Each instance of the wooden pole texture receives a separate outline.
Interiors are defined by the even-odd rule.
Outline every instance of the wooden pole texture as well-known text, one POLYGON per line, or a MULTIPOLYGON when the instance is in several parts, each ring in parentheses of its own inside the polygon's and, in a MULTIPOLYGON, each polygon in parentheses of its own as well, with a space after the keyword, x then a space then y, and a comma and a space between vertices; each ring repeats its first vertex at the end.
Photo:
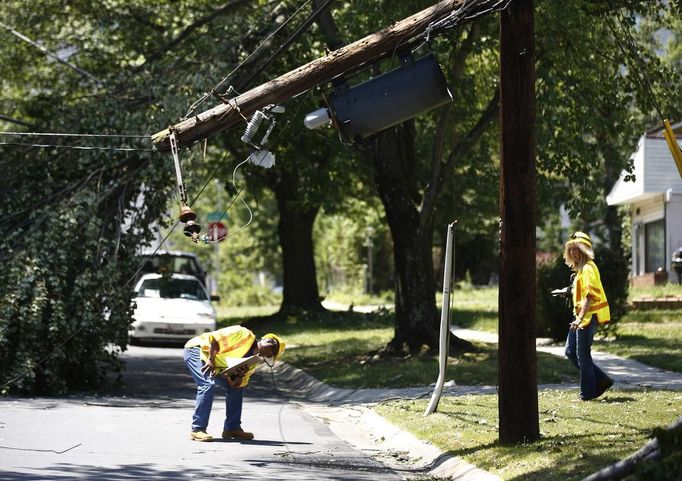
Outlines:
POLYGON ((389 54, 402 44, 425 31, 429 24, 442 19, 461 6, 464 0, 445 0, 402 20, 383 30, 369 35, 357 41, 250 90, 224 103, 189 118, 169 128, 152 135, 153 144, 159 150, 170 150, 169 134, 171 128, 176 132, 178 146, 189 145, 244 121, 242 115, 248 118, 257 110, 270 104, 277 104, 365 64, 370 64, 385 55, 389 54))
POLYGON ((501 41, 500 52, 500 111, 501 145, 500 200, 501 225, 500 230, 499 342, 498 374, 499 378, 499 442, 506 444, 533 441, 539 439, 539 428, 535 337, 535 283, 536 215, 535 124, 533 0, 515 0, 501 13, 500 28, 501 41))

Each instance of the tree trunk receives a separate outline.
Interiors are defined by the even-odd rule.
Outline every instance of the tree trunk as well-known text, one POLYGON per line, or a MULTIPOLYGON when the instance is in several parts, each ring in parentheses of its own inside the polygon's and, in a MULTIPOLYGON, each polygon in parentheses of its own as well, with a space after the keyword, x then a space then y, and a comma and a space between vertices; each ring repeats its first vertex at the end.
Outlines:
POLYGON ((394 338, 389 344, 389 352, 396 353, 401 352, 406 348, 412 353, 418 352, 423 346, 437 347, 439 338, 439 326, 435 304, 435 282, 431 249, 433 225, 422 226, 420 222, 419 201, 414 174, 416 160, 414 141, 415 135, 414 122, 408 121, 379 135, 369 142, 365 154, 373 161, 375 182, 384 207, 394 243, 395 283, 395 309, 396 321, 394 338))
POLYGON ((283 273, 283 299, 280 312, 289 312, 303 309, 317 311, 323 310, 319 295, 314 257, 314 246, 312 234, 313 225, 319 210, 319 205, 302 208, 295 204, 297 182, 294 175, 282 172, 282 177, 273 188, 277 201, 280 218, 278 226, 280 245, 282 249, 283 273))

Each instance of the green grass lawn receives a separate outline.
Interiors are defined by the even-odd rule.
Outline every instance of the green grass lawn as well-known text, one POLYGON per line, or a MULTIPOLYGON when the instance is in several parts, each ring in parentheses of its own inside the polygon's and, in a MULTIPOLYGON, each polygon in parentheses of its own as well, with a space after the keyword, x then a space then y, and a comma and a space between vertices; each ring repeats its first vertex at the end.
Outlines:
POLYGON ((630 287, 629 292, 629 299, 631 300, 644 297, 652 297, 656 298, 660 297, 677 296, 682 296, 682 285, 669 283, 654 286, 638 287, 630 287))
POLYGON ((505 480, 544 481, 567 481, 578 480, 610 464, 628 456, 645 444, 655 427, 668 425, 682 414, 682 393, 669 391, 637 391, 611 390, 599 402, 581 402, 576 400, 578 393, 577 389, 567 390, 548 390, 539 392, 539 410, 541 438, 538 442, 504 447, 498 443, 498 412, 496 395, 445 396, 440 401, 437 412, 427 417, 422 416, 429 400, 406 400, 386 402, 375 407, 376 411, 396 425, 413 433, 421 439, 429 441, 445 452, 460 457, 481 468, 493 472, 505 480))
POLYGON ((620 320, 617 327, 615 340, 596 340, 593 349, 608 352, 619 356, 636 360, 649 365, 668 370, 682 373, 682 312, 677 310, 653 310, 639 311, 635 310, 630 312, 620 320))
POLYGON ((241 320, 259 316, 267 316, 273 314, 279 310, 279 305, 265 306, 247 306, 231 307, 223 304, 219 304, 215 306, 217 312, 218 324, 223 325, 228 325, 236 323, 241 320))

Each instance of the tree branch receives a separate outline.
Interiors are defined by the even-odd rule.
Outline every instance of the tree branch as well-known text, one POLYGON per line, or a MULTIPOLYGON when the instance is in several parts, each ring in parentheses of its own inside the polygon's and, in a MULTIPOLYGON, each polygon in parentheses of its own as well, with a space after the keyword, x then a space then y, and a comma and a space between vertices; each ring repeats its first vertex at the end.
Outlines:
MULTIPOLYGON (((432 219, 433 209, 442 189, 443 177, 443 155, 448 126, 451 124, 454 113, 453 102, 442 109, 438 119, 436 132, 432 148, 431 171, 431 179, 425 190, 420 208, 421 224, 423 226, 432 219)), ((450 60, 451 68, 449 74, 451 84, 460 82, 464 73, 466 60, 473 50, 475 42, 480 37, 480 29, 477 22, 474 22, 469 30, 467 37, 460 48, 454 51, 450 60)))
POLYGON ((248 2, 248 0, 232 0, 208 14, 202 17, 186 27, 179 35, 164 45, 158 48, 147 57, 144 64, 150 63, 156 61, 183 41, 195 31, 204 25, 210 22, 217 17, 223 15, 231 9, 239 7, 248 2))
POLYGON ((477 122, 467 135, 454 146, 446 162, 441 165, 438 176, 427 189, 422 204, 422 225, 426 225, 431 222, 434 214, 434 205, 439 196, 445 181, 445 176, 452 170, 455 160, 469 151, 481 137, 492 121, 496 119, 499 109, 499 89, 496 90, 486 108, 482 113, 477 122))
MULTIPOLYGON (((658 437, 650 440, 641 448, 630 456, 602 469, 583 479, 583 481, 609 481, 620 480, 635 472, 636 466, 641 462, 651 459, 657 459, 661 454, 658 437)), ((682 431, 682 416, 673 423, 667 427, 667 431, 682 431)))

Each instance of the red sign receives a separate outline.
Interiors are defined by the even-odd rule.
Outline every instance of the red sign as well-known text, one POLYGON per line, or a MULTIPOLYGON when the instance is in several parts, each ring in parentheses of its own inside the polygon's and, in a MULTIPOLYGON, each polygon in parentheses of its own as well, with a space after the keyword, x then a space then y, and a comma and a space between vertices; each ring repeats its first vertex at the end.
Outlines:
POLYGON ((227 228, 223 223, 219 222, 213 222, 209 224, 208 235, 212 241, 220 241, 227 237, 227 232, 228 234, 227 228))

